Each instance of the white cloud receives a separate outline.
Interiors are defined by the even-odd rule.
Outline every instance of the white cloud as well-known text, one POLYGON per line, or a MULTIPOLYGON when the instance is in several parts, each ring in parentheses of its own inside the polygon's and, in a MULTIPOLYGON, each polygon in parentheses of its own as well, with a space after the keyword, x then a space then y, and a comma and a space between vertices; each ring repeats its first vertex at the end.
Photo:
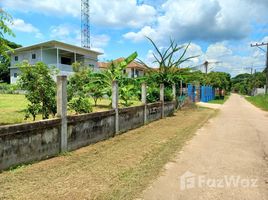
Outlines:
MULTIPOLYGON (((242 55, 244 53, 240 51, 241 55, 238 55, 233 51, 233 48, 228 42, 224 43, 216 43, 209 45, 206 51, 203 51, 201 47, 197 44, 191 43, 185 56, 185 57, 194 56, 199 56, 190 60, 192 61, 183 63, 180 67, 191 67, 198 66, 207 61, 211 62, 218 61, 221 63, 215 64, 210 64, 208 67, 215 71, 220 71, 229 73, 234 76, 240 73, 249 73, 248 67, 255 66, 259 71, 264 69, 265 63, 265 53, 257 49, 252 48, 247 44, 244 45, 238 48, 242 49, 246 52, 252 52, 248 55, 242 55)), ((153 51, 149 50, 144 60, 149 66, 156 67, 153 61, 155 60, 153 56, 153 51)), ((200 70, 204 70, 204 68, 200 66, 200 70)), ((182 44, 185 45, 187 44, 182 44)))
POLYGON ((131 40, 135 42, 137 42, 141 41, 145 39, 145 36, 153 38, 155 38, 156 31, 149 26, 146 26, 144 27, 138 32, 137 33, 133 32, 129 32, 123 35, 124 38, 127 39, 131 40))
MULTIPOLYGON (((268 22, 268 17, 266 14, 262 4, 254 3, 250 0, 191 0, 193 1, 185 0, 168 0, 162 4, 161 11, 157 18, 155 23, 150 25, 150 33, 154 39, 164 43, 170 37, 182 42, 187 41, 200 40, 212 42, 215 42, 227 40, 238 40, 248 37, 252 30, 252 23, 259 23, 261 18, 262 23, 268 22)), ((140 41, 147 27, 143 27, 140 31, 126 33, 123 37, 136 41, 140 41)), ((264 4, 265 0, 261 0, 264 4)))
POLYGON ((25 12, 40 13, 49 15, 54 13, 55 17, 59 17, 69 15, 73 15, 71 16, 78 17, 80 14, 80 1, 66 0, 44 0, 40 1, 32 0, 2 0, 1 4, 4 7, 18 11, 25 12))
MULTIPOLYGON (((59 25, 50 27, 50 38, 53 39, 59 40, 68 43, 73 44, 79 46, 81 45, 81 34, 80 29, 69 24, 61 24, 59 25)), ((91 35, 91 49, 94 50, 102 52, 104 52, 104 47, 107 46, 110 40, 110 36, 103 34, 99 35, 91 35)))
MULTIPOLYGON (((99 25, 112 27, 113 28, 117 28, 132 27, 137 28, 153 22, 155 18, 157 13, 154 7, 144 4, 137 4, 136 0, 114 0, 110 1, 104 0, 99 0, 97 1, 90 1, 90 7, 91 17, 92 23, 99 25)), ((56 18, 57 17, 65 17, 67 16, 80 17, 81 10, 81 6, 80 1, 68 0, 44 0, 40 1, 32 0, 2 0, 1 4, 5 7, 11 9, 18 11, 25 12, 42 13, 48 15, 52 15, 56 18)))
POLYGON ((27 23, 22 19, 14 19, 12 24, 10 26, 13 30, 22 32, 27 33, 34 33, 36 38, 41 38, 42 36, 42 35, 39 30, 39 29, 32 25, 33 24, 27 23))

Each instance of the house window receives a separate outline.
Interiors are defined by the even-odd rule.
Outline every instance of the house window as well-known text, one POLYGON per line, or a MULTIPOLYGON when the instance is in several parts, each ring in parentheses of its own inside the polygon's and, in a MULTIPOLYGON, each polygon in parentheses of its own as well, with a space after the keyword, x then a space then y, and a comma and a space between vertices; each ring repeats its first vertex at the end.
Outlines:
POLYGON ((32 59, 36 59, 36 54, 32 54, 32 59))
POLYGON ((126 69, 124 69, 123 72, 123 74, 126 74, 126 69))
POLYGON ((16 61, 18 61, 18 56, 15 56, 14 59, 16 61))
POLYGON ((72 59, 67 57, 61 57, 61 64, 70 65, 72 64, 72 59))
POLYGON ((17 73, 14 73, 14 78, 17 78, 17 73))

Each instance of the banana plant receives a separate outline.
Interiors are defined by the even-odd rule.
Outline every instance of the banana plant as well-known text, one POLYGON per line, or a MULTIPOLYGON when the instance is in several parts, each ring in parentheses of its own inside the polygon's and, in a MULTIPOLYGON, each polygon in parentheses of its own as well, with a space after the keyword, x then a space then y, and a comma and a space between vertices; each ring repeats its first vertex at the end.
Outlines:
MULTIPOLYGON (((187 51, 190 45, 190 43, 186 44, 188 45, 179 46, 174 40, 170 40, 170 43, 168 47, 163 51, 160 50, 160 49, 152 39, 148 37, 146 37, 154 47, 156 53, 153 53, 154 58, 154 62, 152 63, 156 63, 159 67, 157 71, 155 70, 151 71, 151 74, 153 74, 156 76, 159 83, 163 83, 169 85, 175 81, 172 79, 176 79, 178 75, 180 75, 181 70, 180 65, 185 62, 193 58, 197 57, 198 56, 194 56, 186 57, 186 55, 187 51), (182 52, 178 58, 176 54, 178 54, 182 49, 182 52)), ((144 65, 148 67, 145 63, 140 60, 140 62, 144 65)))
POLYGON ((114 61, 113 60, 107 70, 103 71, 99 73, 96 73, 93 79, 93 83, 95 82, 99 82, 103 87, 104 88, 104 92, 107 96, 111 98, 112 92, 112 82, 116 80, 119 82, 119 86, 125 76, 123 72, 123 71, 130 63, 136 59, 138 55, 136 51, 129 56, 121 61, 116 62, 114 61))

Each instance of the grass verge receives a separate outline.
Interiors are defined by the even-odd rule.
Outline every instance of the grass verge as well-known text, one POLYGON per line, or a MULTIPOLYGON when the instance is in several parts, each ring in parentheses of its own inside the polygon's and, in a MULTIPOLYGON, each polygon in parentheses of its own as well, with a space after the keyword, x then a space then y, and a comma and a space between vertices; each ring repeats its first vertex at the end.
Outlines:
POLYGON ((228 100, 229 96, 230 95, 226 95, 225 97, 224 95, 224 99, 217 99, 209 101, 208 103, 219 104, 223 104, 228 100))
POLYGON ((125 199, 133 199, 139 196, 144 189, 154 180, 167 162, 173 159, 176 153, 182 148, 186 141, 192 138, 196 130, 204 124, 208 119, 214 115, 216 111, 203 108, 185 108, 181 111, 177 112, 174 116, 154 122, 143 127, 128 132, 111 139, 83 148, 73 152, 68 156, 61 156, 10 171, 3 172, 0 176, 0 199, 125 199))
POLYGON ((257 107, 261 108, 263 110, 268 111, 268 95, 259 95, 255 96, 245 97, 247 101, 248 100, 251 103, 257 107))

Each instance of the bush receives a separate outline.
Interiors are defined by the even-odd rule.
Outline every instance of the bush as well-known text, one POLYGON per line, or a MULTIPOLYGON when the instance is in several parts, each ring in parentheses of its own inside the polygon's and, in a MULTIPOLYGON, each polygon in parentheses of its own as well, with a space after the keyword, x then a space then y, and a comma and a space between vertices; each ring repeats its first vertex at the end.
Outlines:
POLYGON ((160 100, 159 88, 157 87, 155 87, 151 86, 153 87, 148 87, 147 96, 147 102, 150 103, 156 102, 160 100))
POLYGON ((69 108, 75 111, 76 113, 77 114, 88 113, 92 112, 92 106, 88 98, 80 97, 73 97, 69 103, 68 104, 69 108))
POLYGON ((0 93, 3 94, 16 94, 20 92, 18 91, 20 88, 19 89, 18 85, 11 84, 5 83, 0 83, 0 93))
POLYGON ((164 93, 164 101, 172 101, 173 99, 173 94, 172 89, 168 88, 165 88, 164 93))
POLYGON ((52 77, 56 74, 53 69, 49 68, 45 63, 38 62, 34 65, 32 65, 27 62, 22 62, 19 67, 20 67, 21 75, 20 74, 19 84, 22 89, 26 91, 26 97, 29 102, 26 112, 25 118, 29 118, 31 115, 35 121, 35 119, 37 114, 42 114, 42 119, 48 119, 51 114, 54 116, 57 110, 56 107, 56 84, 52 77))

